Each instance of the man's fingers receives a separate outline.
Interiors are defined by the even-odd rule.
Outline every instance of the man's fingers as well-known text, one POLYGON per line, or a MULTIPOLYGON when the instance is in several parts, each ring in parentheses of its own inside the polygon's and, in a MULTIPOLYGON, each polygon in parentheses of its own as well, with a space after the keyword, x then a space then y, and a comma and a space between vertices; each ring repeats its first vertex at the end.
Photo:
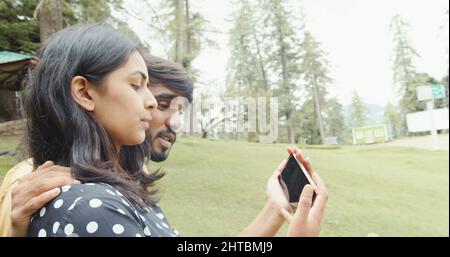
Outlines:
POLYGON ((308 156, 307 158, 306 156, 305 160, 305 164, 304 165, 310 175, 312 176, 313 172, 314 173, 312 169, 311 163, 308 156))
POLYGON ((306 185, 303 189, 301 194, 299 200, 296 213, 295 214, 296 218, 298 218, 300 223, 306 222, 307 219, 311 208, 312 203, 313 189, 311 185, 306 185))
POLYGON ((61 176, 57 177, 52 177, 38 181, 36 184, 30 186, 28 190, 27 194, 30 198, 35 197, 47 191, 51 190, 55 188, 60 187, 67 185, 74 184, 74 180, 72 177, 64 176, 61 176))
POLYGON ((304 156, 302 151, 298 149, 297 148, 296 155, 297 159, 302 162, 303 165, 306 161, 306 158, 304 156))
POLYGON ((53 165, 51 170, 63 172, 69 172, 72 170, 70 169, 72 168, 63 166, 57 165, 53 165))
POLYGON ((275 170, 276 171, 272 174, 275 176, 279 176, 286 165, 287 161, 288 160, 283 160, 278 166, 275 170))
POLYGON ((54 166, 48 167, 44 172, 40 171, 42 172, 37 175, 48 177, 58 177, 63 176, 72 177, 71 169, 69 167, 65 167, 57 165, 52 165, 54 166))
POLYGON ((302 152, 299 150, 297 151, 296 152, 296 156, 299 161, 304 165, 306 161, 305 157, 304 157, 302 152))
POLYGON ((311 177, 314 183, 316 184, 317 188, 317 193, 326 192, 327 190, 325 184, 318 174, 314 172, 311 177))
POLYGON ((39 173, 33 173, 33 177, 26 178, 26 180, 21 180, 22 182, 27 181, 31 184, 31 187, 35 185, 37 181, 41 181, 45 179, 65 178, 67 178, 73 180, 75 180, 74 179, 70 171, 64 170, 59 169, 53 170, 54 165, 53 167, 49 168, 44 172, 42 171, 39 173))
POLYGON ((299 148, 295 147, 293 147, 294 153, 295 151, 296 156, 299 160, 303 160, 304 158, 303 153, 299 148))
POLYGON ((294 148, 292 147, 288 147, 287 150, 289 155, 290 155, 295 152, 294 148))
POLYGON ((46 161, 45 163, 39 166, 38 167, 35 172, 41 172, 47 169, 48 168, 52 167, 55 164, 51 161, 46 161))
POLYGON ((42 178, 54 178, 63 177, 68 178, 75 179, 69 169, 68 171, 62 170, 53 170, 51 167, 51 169, 44 173, 40 173, 42 174, 42 178))
POLYGON ((59 195, 61 191, 60 188, 54 188, 39 195, 33 198, 25 204, 24 208, 22 210, 22 215, 26 216, 30 216, 32 215, 38 210, 44 206, 49 202, 59 195))
POLYGON ((285 209, 281 209, 281 214, 282 216, 286 221, 289 225, 290 224, 293 218, 293 215, 286 210, 285 209))
MULTIPOLYGON (((33 172, 25 175, 20 179, 20 183, 13 187, 12 192, 13 197, 17 195, 30 195, 31 198, 45 191, 47 191, 55 187, 59 187, 65 185, 76 183, 70 172, 63 171, 59 170, 47 170, 43 173, 41 169, 41 172, 37 173, 33 172)), ((20 200, 24 197, 19 197, 20 200)), ((28 198, 24 200, 29 200, 28 198)))
POLYGON ((39 167, 44 168, 49 167, 53 165, 54 165, 53 161, 49 161, 51 160, 47 161, 43 164, 38 167, 39 169, 39 167))
POLYGON ((307 169, 308 173, 312 174, 313 173, 311 165, 309 159, 309 157, 305 158, 301 150, 296 147, 291 147, 290 149, 297 159, 297 160, 301 162, 303 166, 307 169))
POLYGON ((314 216, 319 220, 322 220, 323 215, 327 204, 328 198, 328 193, 324 183, 321 179, 317 173, 313 174, 313 179, 317 186, 317 194, 312 211, 314 212, 314 216))
MULTIPOLYGON (((34 172, 26 175, 21 178, 21 182, 12 188, 12 195, 14 199, 13 204, 15 206, 21 206, 27 203, 31 199, 43 193, 52 189, 66 185, 77 183, 70 172, 66 171, 70 168, 61 167, 54 170, 52 168, 56 166, 49 167, 44 166, 45 169, 41 169, 39 173, 34 172)), ((46 162, 45 165, 50 165, 51 162, 46 162)), ((43 167, 42 165, 39 167, 43 167)))

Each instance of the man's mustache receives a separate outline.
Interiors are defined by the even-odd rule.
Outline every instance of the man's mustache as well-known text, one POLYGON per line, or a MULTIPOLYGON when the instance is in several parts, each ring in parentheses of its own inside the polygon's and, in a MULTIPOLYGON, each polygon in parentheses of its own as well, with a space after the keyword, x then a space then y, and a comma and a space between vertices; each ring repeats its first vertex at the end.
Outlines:
POLYGON ((169 138, 171 143, 174 143, 176 140, 176 132, 175 132, 170 128, 166 129, 165 129, 158 132, 157 133, 155 137, 156 138, 168 137, 169 138))

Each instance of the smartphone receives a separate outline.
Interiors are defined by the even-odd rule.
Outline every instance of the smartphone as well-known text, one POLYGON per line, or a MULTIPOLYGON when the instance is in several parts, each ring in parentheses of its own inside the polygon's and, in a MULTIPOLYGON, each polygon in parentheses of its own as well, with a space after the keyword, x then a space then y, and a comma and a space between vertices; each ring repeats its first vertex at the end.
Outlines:
POLYGON ((316 188, 317 188, 315 184, 304 167, 301 162, 300 163, 292 153, 287 162, 285 167, 281 173, 279 177, 280 184, 289 202, 293 212, 296 210, 298 203, 299 198, 304 187, 309 183, 313 188, 314 190, 312 199, 314 203, 316 196, 316 188))

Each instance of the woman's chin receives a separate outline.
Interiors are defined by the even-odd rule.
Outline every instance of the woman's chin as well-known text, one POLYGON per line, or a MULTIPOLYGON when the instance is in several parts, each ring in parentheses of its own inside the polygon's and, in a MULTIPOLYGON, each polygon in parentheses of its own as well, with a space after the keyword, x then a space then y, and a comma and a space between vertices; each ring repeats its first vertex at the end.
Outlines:
POLYGON ((136 136, 136 137, 128 139, 124 145, 129 145, 129 146, 133 145, 137 145, 143 143, 145 140, 145 132, 141 134, 136 136))

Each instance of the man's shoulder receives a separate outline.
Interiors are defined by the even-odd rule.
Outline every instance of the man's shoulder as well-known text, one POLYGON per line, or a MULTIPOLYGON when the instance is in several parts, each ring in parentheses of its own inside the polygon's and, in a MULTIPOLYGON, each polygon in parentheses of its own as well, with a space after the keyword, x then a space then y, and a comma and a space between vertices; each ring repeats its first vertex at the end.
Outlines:
POLYGON ((11 188, 16 181, 20 178, 32 172, 33 170, 33 164, 32 159, 27 159, 15 165, 15 166, 8 170, 3 179, 0 190, 2 194, 9 190, 11 190, 11 188))
POLYGON ((31 158, 28 159, 23 161, 17 164, 13 167, 7 172, 7 176, 9 176, 11 180, 12 181, 13 181, 23 176, 32 172, 33 170, 33 162, 31 158))

